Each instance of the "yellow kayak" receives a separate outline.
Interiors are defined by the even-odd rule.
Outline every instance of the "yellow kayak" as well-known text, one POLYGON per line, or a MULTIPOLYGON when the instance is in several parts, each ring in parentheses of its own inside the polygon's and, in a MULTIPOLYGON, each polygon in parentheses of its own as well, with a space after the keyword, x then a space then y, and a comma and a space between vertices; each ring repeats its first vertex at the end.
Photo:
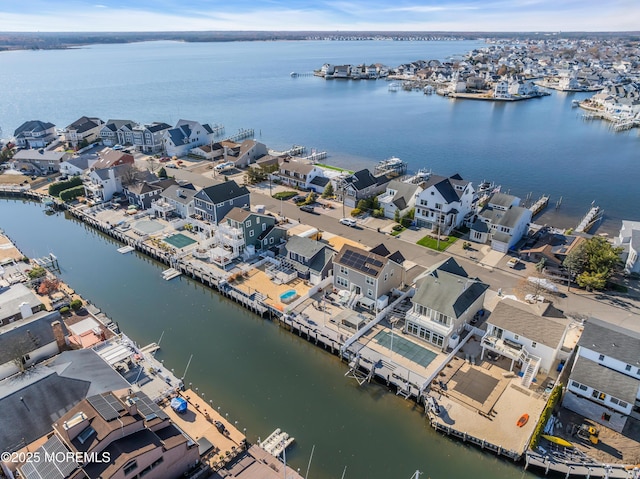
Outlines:
POLYGON ((561 438, 554 436, 547 435, 543 435, 541 436, 550 442, 551 442, 560 446, 567 447, 573 447, 573 444, 561 438))

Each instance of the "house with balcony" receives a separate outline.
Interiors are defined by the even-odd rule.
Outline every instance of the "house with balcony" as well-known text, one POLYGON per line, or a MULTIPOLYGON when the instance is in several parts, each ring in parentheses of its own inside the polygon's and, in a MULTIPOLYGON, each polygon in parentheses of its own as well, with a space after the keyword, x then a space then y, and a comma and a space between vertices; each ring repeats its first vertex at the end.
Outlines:
POLYGON ((453 258, 449 258, 436 265, 416 281, 416 291, 412 299, 412 309, 406 314, 404 332, 434 345, 443 350, 456 347, 464 327, 483 306, 487 285, 476 279, 470 278, 467 273, 453 258))
POLYGON ((99 118, 95 117, 89 117, 83 116, 65 128, 64 133, 64 139, 72 148, 78 148, 83 142, 89 144, 100 138, 100 132, 105 122, 99 118))
POLYGON ((137 150, 147 154, 159 153, 164 151, 164 132, 170 130, 171 126, 162 122, 155 122, 147 125, 136 125, 132 128, 131 135, 131 143, 137 150))
POLYGON ((29 478, 50 477, 52 469, 56 478, 87 477, 132 478, 146 477, 150 479, 166 477, 181 477, 196 467, 200 458, 198 443, 185 432, 176 426, 167 415, 144 392, 122 389, 92 395, 82 400, 59 418, 53 425, 53 432, 44 443, 29 450, 35 450, 33 457, 49 457, 48 461, 30 461, 17 467, 21 477, 29 478), (95 460, 104 456, 110 460, 95 460))
POLYGON ((242 244, 238 244, 238 254, 245 254, 249 257, 260 251, 269 249, 271 247, 280 245, 286 235, 286 230, 276 227, 276 220, 273 216, 255 212, 239 207, 234 207, 225 216, 223 222, 219 223, 219 228, 226 226, 229 233, 233 233, 233 239, 242 240, 242 244))
POLYGON ((236 156, 229 155, 229 150, 227 150, 227 154, 224 161, 232 161, 237 168, 244 168, 255 162, 259 159, 268 154, 266 145, 253 139, 246 139, 241 143, 236 156))
POLYGON ((404 258, 399 251, 390 253, 383 244, 369 251, 346 243, 333 260, 333 283, 335 288, 347 291, 351 294, 346 304, 350 307, 359 305, 371 310, 380 309, 386 305, 390 293, 403 285, 404 277, 404 258))
POLYGON ((123 131, 132 130, 135 122, 128 120, 124 120, 110 119, 104 124, 100 130, 99 135, 102 141, 105 146, 112 147, 118 144, 125 144, 120 142, 120 138, 118 134, 119 130, 123 127, 123 131))
POLYGON ((492 249, 505 253, 514 247, 527 232, 532 218, 532 210, 519 206, 520 198, 499 192, 493 194, 488 200, 486 205, 471 219, 470 231, 469 236, 470 240, 479 243, 485 243, 490 242, 492 249))
POLYGON ((356 208, 357 204, 360 200, 376 196, 385 190, 387 185, 394 177, 394 175, 383 174, 376 177, 369 169, 362 169, 342 179, 337 189, 338 194, 340 195, 345 206, 351 208, 356 208))
POLYGON ((282 184, 304 190, 309 189, 312 180, 317 176, 322 176, 322 170, 314 164, 287 158, 280 163, 278 172, 274 175, 282 184))
POLYGON ((481 360, 489 352, 511 359, 510 371, 517 367, 524 386, 529 387, 539 373, 547 373, 557 368, 560 360, 569 358, 570 350, 563 349, 564 341, 569 328, 570 321, 549 303, 529 304, 505 297, 498 303, 486 321, 488 330, 481 340, 482 351, 481 360))
POLYGON ((204 188, 196 193, 194 197, 195 218, 215 225, 219 224, 228 213, 234 208, 250 208, 250 194, 248 189, 244 186, 239 186, 234 180, 229 180, 215 185, 204 188))
POLYGON ((614 240, 614 246, 623 248, 623 252, 621 257, 624 264, 624 270, 626 274, 635 273, 640 273, 640 263, 638 259, 640 252, 640 222, 637 221, 623 220, 619 235, 614 240))
POLYGON ((415 207, 417 198, 423 190, 422 186, 418 184, 404 182, 397 180, 391 180, 386 187, 386 191, 378 197, 378 202, 380 206, 384 211, 384 216, 390 219, 394 219, 397 211, 401 217, 408 213, 411 209, 415 207))
POLYGON ((159 198, 151 203, 151 209, 157 217, 161 217, 165 220, 172 216, 186 219, 195 214, 194 197, 197 191, 193 185, 189 183, 179 185, 177 184, 169 186, 160 193, 159 198))
MULTIPOLYGON (((151 207, 152 203, 159 199, 164 187, 156 182, 139 181, 132 184, 127 185, 123 187, 123 192, 129 204, 134 205, 140 210, 145 210, 151 207)), ((172 180, 168 180, 170 181, 176 183, 172 180)))
POLYGON ((110 201, 113 197, 115 193, 123 193, 123 180, 129 173, 132 167, 127 163, 112 167, 92 170, 85 179, 83 183, 86 198, 99 202, 103 202, 110 201))
POLYGON ((309 281, 312 285, 316 285, 333 273, 333 259, 337 252, 327 244, 318 241, 313 239, 294 235, 288 239, 283 249, 284 263, 298 272, 298 277, 304 280, 309 281))
POLYGON ((53 174, 60 171, 62 163, 70 159, 71 155, 64 151, 54 151, 41 149, 26 149, 18 150, 11 159, 17 163, 17 169, 21 170, 25 167, 25 163, 29 165, 29 169, 43 175, 53 174))
POLYGON ((570 372, 566 392, 563 399, 563 406, 607 427, 621 432, 624 428, 630 415, 638 419, 640 412, 640 333, 606 322, 591 317, 584 325, 584 329, 578 342, 575 360, 570 372))
POLYGON ((452 230, 462 225, 465 218, 472 213, 475 206, 476 196, 472 183, 463 179, 458 173, 449 177, 445 177, 432 174, 422 186, 422 191, 417 195, 414 220, 418 226, 428 228, 437 233, 444 235, 450 234, 452 230))
POLYGON ((182 156, 187 155, 192 148, 202 145, 212 143, 215 136, 214 131, 210 125, 188 120, 180 119, 175 127, 163 131, 163 139, 165 151, 168 156, 182 156))
POLYGON ((43 122, 38 120, 26 121, 14 131, 15 144, 20 148, 43 148, 57 140, 58 136, 55 129, 55 125, 49 122, 43 122))

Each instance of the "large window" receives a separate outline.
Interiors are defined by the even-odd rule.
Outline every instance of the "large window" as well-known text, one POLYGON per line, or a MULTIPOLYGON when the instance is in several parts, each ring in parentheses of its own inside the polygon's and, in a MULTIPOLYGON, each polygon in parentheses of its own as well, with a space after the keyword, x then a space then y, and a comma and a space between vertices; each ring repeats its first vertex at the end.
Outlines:
POLYGON ((345 288, 347 288, 349 285, 349 281, 346 279, 339 276, 336 276, 335 280, 336 284, 345 288))
POLYGON ((341 265, 339 267, 339 272, 344 275, 348 275, 348 269, 345 267, 341 265))
POLYGON ((127 475, 131 472, 135 470, 137 468, 137 464, 136 460, 130 460, 124 467, 124 474, 127 475))

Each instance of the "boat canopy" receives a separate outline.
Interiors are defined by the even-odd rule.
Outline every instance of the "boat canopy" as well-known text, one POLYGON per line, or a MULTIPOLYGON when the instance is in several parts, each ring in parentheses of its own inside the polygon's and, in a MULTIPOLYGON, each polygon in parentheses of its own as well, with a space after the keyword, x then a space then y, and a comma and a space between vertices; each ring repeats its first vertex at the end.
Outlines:
POLYGON ((180 397, 176 397, 172 399, 170 404, 173 410, 179 413, 185 412, 187 409, 188 404, 186 400, 184 398, 180 397))

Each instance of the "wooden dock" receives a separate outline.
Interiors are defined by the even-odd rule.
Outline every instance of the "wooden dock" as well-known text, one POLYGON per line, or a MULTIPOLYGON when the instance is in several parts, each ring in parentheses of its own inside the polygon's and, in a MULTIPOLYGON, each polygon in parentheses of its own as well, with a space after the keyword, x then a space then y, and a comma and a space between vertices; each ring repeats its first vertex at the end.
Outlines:
POLYGON ((548 205, 550 197, 545 195, 544 195, 538 199, 529 209, 532 213, 532 217, 536 216, 538 214, 548 205))
POLYGON ((134 246, 128 245, 117 249, 118 252, 122 254, 126 254, 131 252, 135 250, 134 246))
POLYGON ((153 342, 139 349, 143 353, 154 354, 156 351, 160 349, 160 347, 157 343, 153 342))
POLYGON ((181 272, 173 268, 166 269, 168 270, 163 271, 162 275, 163 279, 168 281, 175 278, 179 276, 181 276, 181 272))
POLYGON ((577 227, 576 226, 575 232, 580 233, 587 233, 593 226, 603 215, 603 211, 599 207, 592 204, 591 208, 588 212, 583 218, 577 227))

